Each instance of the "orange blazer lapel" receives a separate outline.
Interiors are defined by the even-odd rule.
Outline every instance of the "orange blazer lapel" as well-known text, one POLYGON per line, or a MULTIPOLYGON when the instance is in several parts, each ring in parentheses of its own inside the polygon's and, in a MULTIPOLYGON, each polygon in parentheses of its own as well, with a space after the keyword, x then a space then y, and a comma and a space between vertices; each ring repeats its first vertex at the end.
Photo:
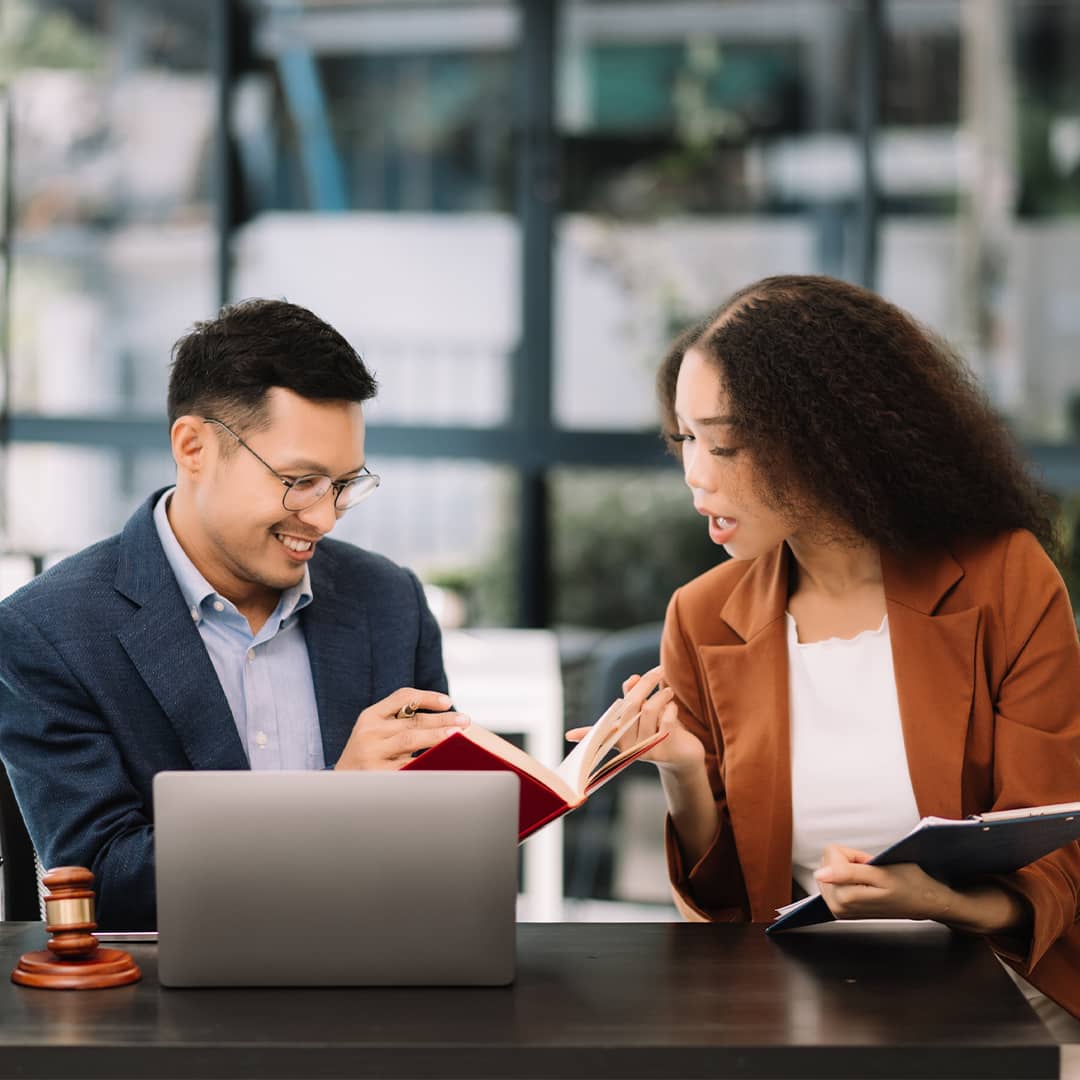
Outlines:
MULTIPOLYGON (((787 605, 789 553, 786 544, 759 558, 733 590, 720 615, 737 638, 734 644, 701 646, 699 654, 723 742, 723 779, 730 818, 754 921, 771 921, 777 907, 791 900, 791 789, 788 666, 785 615, 787 605)), ((977 607, 948 612, 938 609, 964 571, 946 551, 902 559, 882 553, 882 565, 897 690, 908 765, 920 815, 962 817, 961 781, 973 696, 975 654, 980 624, 977 607)))
POLYGON ((981 625, 977 606, 948 612, 938 611, 947 594, 963 576, 963 568, 944 550, 904 559, 882 552, 882 564, 894 668, 908 766, 920 815, 962 817, 962 773, 973 699, 976 649, 981 625))
POLYGON ((741 641, 735 644, 702 646, 699 653, 723 741, 723 778, 728 809, 754 921, 771 921, 777 907, 791 900, 791 797, 787 651, 785 619, 789 553, 785 545, 758 559, 728 597, 720 615, 741 641))

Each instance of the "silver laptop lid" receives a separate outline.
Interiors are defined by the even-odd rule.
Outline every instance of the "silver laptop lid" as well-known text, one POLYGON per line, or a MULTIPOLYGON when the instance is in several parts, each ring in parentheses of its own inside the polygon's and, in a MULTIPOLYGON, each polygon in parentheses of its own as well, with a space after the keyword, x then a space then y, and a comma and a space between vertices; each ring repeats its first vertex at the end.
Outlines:
POLYGON ((508 772, 193 772, 161 772, 154 779, 155 843, 160 982, 168 986, 307 985, 502 985, 514 979, 519 780, 508 772))

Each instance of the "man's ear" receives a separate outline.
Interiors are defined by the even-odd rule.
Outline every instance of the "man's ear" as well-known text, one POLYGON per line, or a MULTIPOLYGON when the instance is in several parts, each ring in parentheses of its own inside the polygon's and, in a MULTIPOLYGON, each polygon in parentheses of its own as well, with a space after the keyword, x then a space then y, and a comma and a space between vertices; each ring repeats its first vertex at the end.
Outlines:
POLYGON ((201 418, 191 415, 185 415, 178 418, 172 426, 170 434, 172 453, 179 472, 195 477, 205 468, 209 437, 207 425, 201 418))

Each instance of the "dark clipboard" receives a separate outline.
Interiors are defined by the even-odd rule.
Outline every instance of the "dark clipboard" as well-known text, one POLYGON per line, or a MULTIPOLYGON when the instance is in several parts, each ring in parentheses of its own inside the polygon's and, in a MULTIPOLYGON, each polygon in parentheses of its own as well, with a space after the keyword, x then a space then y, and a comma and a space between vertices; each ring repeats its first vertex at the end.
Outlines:
MULTIPOLYGON (((869 865, 916 863, 930 876, 950 884, 960 884, 983 876, 1012 872, 1080 838, 1080 802, 972 815, 965 819, 924 818, 907 834, 875 856, 869 865)), ((793 904, 765 929, 767 934, 833 921, 833 915, 822 897, 818 894, 793 904)))

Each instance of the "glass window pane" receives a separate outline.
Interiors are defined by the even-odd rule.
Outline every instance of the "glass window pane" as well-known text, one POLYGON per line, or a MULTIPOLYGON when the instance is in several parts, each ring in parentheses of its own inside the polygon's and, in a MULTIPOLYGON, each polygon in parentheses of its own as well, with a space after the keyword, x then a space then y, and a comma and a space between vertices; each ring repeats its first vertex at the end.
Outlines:
POLYGON ((854 210, 859 170, 850 87, 854 78, 858 4, 794 0, 666 5, 567 0, 560 41, 559 122, 565 148, 565 204, 569 213, 558 224, 557 255, 554 415, 562 427, 601 430, 648 429, 658 423, 652 385, 656 366, 673 335, 714 308, 725 296, 753 279, 777 272, 847 272, 855 264, 854 210))
POLYGON ((1022 437, 1037 442, 1075 441, 1080 433, 1080 327, 1073 284, 1080 272, 1080 10, 1067 0, 995 0, 985 3, 890 2, 885 10, 887 35, 884 107, 879 168, 884 196, 879 289, 952 341, 969 361, 993 401, 1022 437), (955 55, 957 62, 928 64, 955 55))
POLYGON ((380 391, 367 410, 372 423, 385 422, 483 427, 504 423, 509 411, 508 359, 519 333, 517 225, 510 216, 496 214, 410 215, 355 213, 331 215, 300 213, 263 215, 238 232, 235 243, 237 296, 280 296, 310 308, 337 328, 361 353, 379 381, 380 391))
POLYGON ((654 390, 655 372, 668 344, 680 331, 708 313, 739 286, 772 273, 817 271, 813 225, 792 217, 733 219, 710 217, 697 221, 685 218, 638 224, 583 216, 563 217, 558 230, 556 301, 554 413, 558 426, 577 429, 610 430, 654 429, 659 421, 654 390))
MULTIPOLYGON (((447 614, 470 624, 507 624, 515 614, 511 565, 516 482, 510 470, 485 463, 401 458, 370 462, 383 478, 377 493, 341 518, 332 536, 381 553, 415 570, 425 582, 450 590, 461 603, 447 614)), ((10 526, 4 550, 25 560, 35 555, 47 564, 119 531, 132 512, 155 490, 175 483, 176 468, 169 453, 129 453, 108 449, 46 444, 17 444, 10 448, 4 478, 10 526)), ((17 578, 23 563, 15 561, 3 572, 17 578)))
POLYGON ((456 592, 463 605, 462 618, 469 624, 508 624, 515 617, 512 563, 517 482, 508 468, 480 462, 403 458, 383 459, 369 454, 369 466, 381 475, 382 483, 376 493, 342 518, 332 535, 382 554, 415 570, 424 582, 456 592))
POLYGON ((11 354, 13 407, 18 411, 45 414, 162 414, 169 348, 182 328, 211 311, 215 292, 208 163, 213 117, 213 83, 207 68, 208 2, 185 4, 111 2, 73 11, 57 6, 29 6, 17 24, 23 40, 14 51, 19 63, 12 77, 14 242, 11 284, 11 354))
POLYGON ((252 211, 343 208, 334 201, 354 209, 382 211, 508 211, 514 206, 510 100, 518 10, 507 0, 447 0, 404 8, 397 3, 284 5, 270 0, 251 0, 257 65, 244 76, 235 124, 252 211))
POLYGON ((176 469, 168 453, 127 452, 90 447, 20 443, 9 447, 4 475, 8 525, 5 547, 9 552, 40 556, 48 563, 117 532, 137 506, 154 490, 173 483, 176 469))
POLYGON ((380 380, 380 394, 369 410, 372 422, 483 427, 502 424, 509 415, 509 359, 520 334, 518 229, 515 218, 511 99, 517 26, 516 8, 508 3, 442 3, 403 10, 394 4, 285 6, 264 1, 253 5, 257 65, 238 88, 235 127, 248 220, 236 234, 234 296, 277 295, 309 307, 333 324, 358 347, 380 380))

